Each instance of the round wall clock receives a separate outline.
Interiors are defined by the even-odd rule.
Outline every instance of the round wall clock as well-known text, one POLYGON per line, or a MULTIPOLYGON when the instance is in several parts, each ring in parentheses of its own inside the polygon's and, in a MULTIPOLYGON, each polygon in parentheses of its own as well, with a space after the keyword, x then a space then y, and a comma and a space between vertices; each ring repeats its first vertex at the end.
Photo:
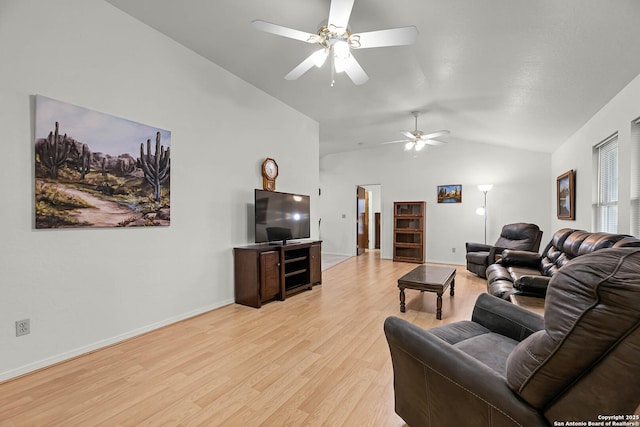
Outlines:
POLYGON ((276 179, 278 175, 278 166, 276 162, 273 158, 266 158, 262 164, 263 189, 271 191, 275 191, 276 187, 276 179))

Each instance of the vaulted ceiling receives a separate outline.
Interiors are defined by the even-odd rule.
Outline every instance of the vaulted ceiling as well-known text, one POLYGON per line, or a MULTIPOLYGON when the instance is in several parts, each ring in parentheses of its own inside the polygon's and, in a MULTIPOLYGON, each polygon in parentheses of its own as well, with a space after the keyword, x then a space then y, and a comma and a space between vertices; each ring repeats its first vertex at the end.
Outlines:
POLYGON ((412 130, 415 123, 410 111, 420 111, 419 128, 426 132, 449 128, 451 134, 440 139, 451 144, 461 141, 495 144, 551 153, 640 73, 640 0, 356 0, 349 23, 352 33, 414 25, 420 30, 417 42, 411 46, 357 50, 354 55, 370 77, 367 83, 357 87, 346 76, 338 75, 333 88, 328 63, 319 69, 314 68, 295 81, 286 81, 284 76, 317 48, 305 43, 257 31, 249 24, 256 18, 312 33, 328 17, 330 0, 108 0, 106 1, 320 123, 320 155, 379 146, 380 142, 402 139, 401 130, 412 130))

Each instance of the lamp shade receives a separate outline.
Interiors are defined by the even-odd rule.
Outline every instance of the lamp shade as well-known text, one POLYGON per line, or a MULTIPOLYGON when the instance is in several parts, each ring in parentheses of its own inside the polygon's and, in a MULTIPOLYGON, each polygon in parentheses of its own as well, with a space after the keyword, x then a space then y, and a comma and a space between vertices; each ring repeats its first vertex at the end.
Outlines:
POLYGON ((478 185, 478 189, 483 192, 487 192, 491 190, 493 188, 493 184, 481 184, 483 185, 478 185))

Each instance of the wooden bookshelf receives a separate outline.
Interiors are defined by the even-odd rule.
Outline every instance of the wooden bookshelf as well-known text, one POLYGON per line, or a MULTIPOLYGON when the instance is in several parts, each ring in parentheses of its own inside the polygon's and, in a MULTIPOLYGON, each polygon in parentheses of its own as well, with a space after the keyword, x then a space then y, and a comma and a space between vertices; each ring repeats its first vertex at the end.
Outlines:
POLYGON ((396 261, 421 263, 425 263, 425 220, 426 202, 421 201, 417 202, 394 202, 394 228, 393 251, 393 260, 396 261))

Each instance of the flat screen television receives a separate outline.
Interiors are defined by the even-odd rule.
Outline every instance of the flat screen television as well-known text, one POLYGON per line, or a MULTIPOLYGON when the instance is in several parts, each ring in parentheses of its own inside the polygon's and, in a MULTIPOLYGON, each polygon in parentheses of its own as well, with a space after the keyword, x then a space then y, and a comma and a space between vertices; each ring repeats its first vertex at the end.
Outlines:
POLYGON ((310 196, 255 189, 255 243, 270 242, 281 242, 285 245, 287 240, 309 238, 310 234, 310 196))

